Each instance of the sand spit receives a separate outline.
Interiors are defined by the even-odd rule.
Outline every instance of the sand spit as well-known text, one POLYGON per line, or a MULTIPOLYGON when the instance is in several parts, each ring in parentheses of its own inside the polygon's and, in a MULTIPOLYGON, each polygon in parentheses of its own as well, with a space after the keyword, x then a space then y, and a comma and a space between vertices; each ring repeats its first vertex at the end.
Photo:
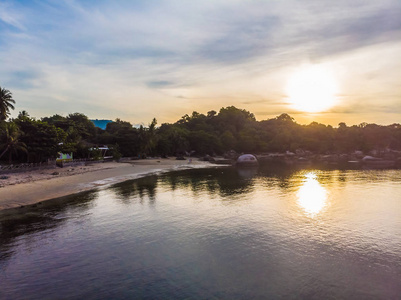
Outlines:
POLYGON ((0 210, 20 207, 89 190, 100 187, 105 187, 119 182, 165 172, 181 169, 212 167, 211 163, 199 161, 186 161, 171 159, 145 159, 119 163, 113 162, 98 163, 91 165, 31 171, 22 173, 6 174, 1 175, 4 179, 0 179, 0 210))

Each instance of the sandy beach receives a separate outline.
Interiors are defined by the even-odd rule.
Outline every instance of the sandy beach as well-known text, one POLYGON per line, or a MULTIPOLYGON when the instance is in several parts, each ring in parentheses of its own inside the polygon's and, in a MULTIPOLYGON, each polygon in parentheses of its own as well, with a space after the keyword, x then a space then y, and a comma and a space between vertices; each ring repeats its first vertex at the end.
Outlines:
POLYGON ((0 179, 0 210, 20 207, 33 204, 44 201, 102 187, 106 187, 112 184, 149 175, 181 169, 212 167, 211 163, 200 161, 176 160, 172 158, 170 159, 154 159, 134 160, 126 162, 112 162, 98 163, 90 165, 59 168, 57 167, 50 169, 31 171, 20 173, 0 174, 4 179, 0 179))

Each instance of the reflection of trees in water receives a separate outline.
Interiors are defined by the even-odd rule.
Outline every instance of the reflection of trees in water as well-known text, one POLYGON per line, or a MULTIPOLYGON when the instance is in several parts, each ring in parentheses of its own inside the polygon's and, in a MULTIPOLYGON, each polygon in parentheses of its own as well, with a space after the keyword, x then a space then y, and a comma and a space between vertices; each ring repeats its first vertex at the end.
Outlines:
POLYGON ((222 196, 229 196, 237 194, 247 193, 251 191, 254 185, 252 178, 242 177, 236 168, 231 168, 220 172, 218 180, 219 191, 222 196))
POLYGON ((291 180, 297 172, 303 168, 299 166, 290 166, 283 162, 277 161, 279 162, 274 162, 264 163, 260 165, 259 170, 259 174, 265 185, 272 187, 277 186, 282 189, 287 190, 291 188, 293 184, 291 180))
POLYGON ((79 208, 80 211, 88 209, 91 207, 91 203, 97 196, 97 191, 91 191, 43 202, 22 208, 6 210, 7 211, 0 212, 0 261, 10 258, 13 252, 13 246, 14 242, 19 236, 35 234, 39 232, 55 228, 64 223, 66 219, 65 213, 72 208, 79 208))
MULTIPOLYGON (((265 162, 256 168, 237 168, 233 167, 185 170, 162 175, 160 178, 161 183, 174 190, 178 188, 190 188, 194 193, 207 191, 211 194, 219 193, 222 197, 238 194, 250 192, 254 187, 256 180, 263 183, 263 185, 278 188, 287 191, 299 187, 301 174, 316 170, 314 167, 305 168, 305 166, 299 165, 289 165, 284 162, 265 162)), ((328 184, 336 181, 345 182, 347 173, 339 169, 338 173, 328 172, 318 172, 316 176, 320 184, 328 184)), ((326 168, 321 168, 322 171, 331 170, 326 168)))
POLYGON ((194 170, 188 170, 178 171, 170 173, 165 174, 160 177, 160 181, 163 185, 167 185, 171 189, 174 191, 178 188, 186 188, 190 187, 193 192, 197 192, 204 189, 206 185, 207 190, 212 189, 210 190, 215 190, 214 182, 208 180, 211 175, 212 174, 205 169, 196 169, 194 170))
MULTIPOLYGON (((279 181, 279 186, 285 188, 288 184, 288 180, 298 171, 293 168, 288 168, 288 165, 279 164, 280 165, 274 164, 273 166, 261 165, 260 167, 236 168, 234 167, 220 168, 198 169, 188 170, 166 174, 161 177, 161 182, 173 189, 180 188, 189 188, 194 192, 207 190, 210 194, 218 193, 223 197, 250 192, 253 188, 255 183, 255 179, 273 177, 279 181)), ((277 185, 277 181, 275 179, 273 184, 277 185)))
POLYGON ((208 169, 196 169, 176 172, 165 174, 160 179, 161 183, 170 187, 173 189, 180 188, 190 188, 194 193, 206 191, 210 193, 215 193, 217 192, 224 196, 227 196, 235 194, 249 192, 253 185, 252 180, 241 177, 235 168, 210 168, 208 169))
POLYGON ((206 190, 211 193, 219 193, 223 196, 227 196, 250 192, 253 188, 255 184, 255 179, 260 180, 264 180, 270 185, 278 186, 285 189, 290 185, 290 180, 302 167, 296 168, 279 162, 277 163, 262 164, 258 167, 233 167, 221 168, 195 169, 165 174, 161 178, 161 182, 167 185, 173 189, 180 188, 190 188, 194 192, 206 190))
POLYGON ((347 171, 345 170, 341 170, 339 171, 338 180, 340 182, 346 182, 347 180, 347 171))
POLYGON ((154 175, 153 176, 149 176, 113 185, 110 189, 115 192, 117 198, 126 204, 130 203, 134 199, 139 198, 142 202, 145 196, 148 196, 150 204, 154 204, 156 197, 156 191, 158 180, 158 176, 154 175))

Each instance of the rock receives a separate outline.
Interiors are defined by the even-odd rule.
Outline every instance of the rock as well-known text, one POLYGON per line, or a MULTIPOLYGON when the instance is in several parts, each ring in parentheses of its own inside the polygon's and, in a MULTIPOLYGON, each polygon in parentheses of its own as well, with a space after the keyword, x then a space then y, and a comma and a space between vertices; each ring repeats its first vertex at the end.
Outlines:
POLYGON ((243 154, 238 158, 236 163, 237 165, 246 166, 258 165, 258 161, 256 157, 254 155, 250 154, 243 154))

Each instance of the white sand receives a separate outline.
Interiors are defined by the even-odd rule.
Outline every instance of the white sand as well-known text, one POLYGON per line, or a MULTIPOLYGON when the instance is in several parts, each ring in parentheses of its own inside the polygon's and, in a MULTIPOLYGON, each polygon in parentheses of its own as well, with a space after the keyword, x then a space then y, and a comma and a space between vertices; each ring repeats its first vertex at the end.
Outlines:
POLYGON ((120 163, 113 162, 99 163, 87 166, 80 166, 31 171, 21 173, 1 174, 1 176, 8 176, 8 178, 0 180, 0 210, 19 207, 36 203, 47 200, 93 189, 99 187, 104 187, 115 183, 137 178, 152 174, 170 171, 178 169, 200 168, 213 166, 207 162, 195 161, 190 162, 171 159, 146 159, 120 163), (55 172, 60 173, 56 175, 51 175, 55 172))

